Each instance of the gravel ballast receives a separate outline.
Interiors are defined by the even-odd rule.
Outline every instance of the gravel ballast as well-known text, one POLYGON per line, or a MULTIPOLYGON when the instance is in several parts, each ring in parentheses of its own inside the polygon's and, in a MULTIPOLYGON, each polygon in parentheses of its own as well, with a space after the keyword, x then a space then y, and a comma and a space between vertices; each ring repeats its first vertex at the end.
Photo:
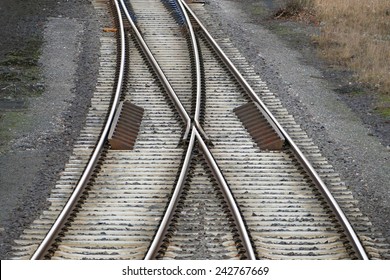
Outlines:
MULTIPOLYGON (((26 4, 17 1, 3 0, 0 9, 0 22, 4 28, 0 29, 0 61, 5 60, 11 52, 32 41, 41 41, 39 61, 40 79, 33 81, 31 87, 43 89, 41 94, 32 96, 24 95, 8 97, 0 87, 0 171, 0 259, 12 258, 12 244, 29 224, 40 215, 47 205, 46 199, 70 155, 73 142, 82 126, 97 77, 99 45, 99 26, 92 5, 86 0, 61 0, 55 1, 39 0, 26 4)), ((354 86, 350 73, 332 69, 318 58, 308 35, 318 31, 308 25, 270 20, 269 11, 277 8, 281 1, 261 0, 207 0, 205 6, 222 29, 288 110, 321 150, 323 154, 340 174, 341 178, 349 186, 359 203, 359 208, 390 243, 390 208, 389 121, 370 113, 366 103, 371 101, 370 97, 349 98, 339 90, 354 86)), ((7 76, 12 65, 0 66, 0 75, 7 76)))
POLYGON ((309 36, 318 31, 313 26, 286 21, 276 21, 271 18, 271 11, 277 9, 281 1, 246 1, 244 6, 242 1, 230 0, 206 1, 206 9, 210 12, 221 28, 259 74, 269 87, 281 100, 287 109, 320 149, 322 153, 340 174, 341 178, 351 190, 358 201, 359 208, 390 243, 390 188, 389 140, 390 120, 375 116, 370 110, 371 100, 369 96, 358 99, 352 99, 342 94, 340 89, 355 85, 352 76, 346 71, 335 70, 319 58, 309 36))

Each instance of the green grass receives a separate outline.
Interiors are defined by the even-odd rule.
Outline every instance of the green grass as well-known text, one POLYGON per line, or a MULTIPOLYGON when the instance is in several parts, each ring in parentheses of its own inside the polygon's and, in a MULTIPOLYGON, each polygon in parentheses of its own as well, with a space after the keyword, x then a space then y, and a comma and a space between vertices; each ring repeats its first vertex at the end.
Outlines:
POLYGON ((271 31, 272 31, 279 36, 291 36, 296 35, 294 31, 289 28, 289 27, 278 24, 274 24, 269 27, 271 31))
POLYGON ((390 118, 390 95, 380 95, 378 103, 377 103, 378 105, 376 109, 377 112, 384 117, 389 118, 390 118))
POLYGON ((25 116, 25 112, 21 111, 7 111, 6 113, 0 114, 0 153, 1 153, 7 149, 9 142, 12 138, 12 133, 17 129, 26 121, 25 116))
MULTIPOLYGON (((25 43, 22 48, 17 49, 5 55, 4 57, 0 62, 0 102, 12 100, 24 100, 30 97, 38 96, 42 94, 45 88, 40 84, 41 74, 39 64, 40 50, 42 42, 37 39, 32 39, 25 43)), ((6 111, 0 112, 0 154, 8 148, 9 142, 13 138, 13 133, 27 121, 25 118, 25 111, 11 109, 6 111)))
POLYGON ((26 97, 37 96, 43 92, 43 88, 40 84, 41 76, 39 64, 41 41, 34 39, 26 43, 23 48, 17 49, 5 55, 5 58, 0 61, 0 99, 22 99, 26 97))
POLYGON ((268 14, 268 12, 264 7, 257 5, 253 5, 250 10, 253 15, 260 16, 264 16, 268 14))

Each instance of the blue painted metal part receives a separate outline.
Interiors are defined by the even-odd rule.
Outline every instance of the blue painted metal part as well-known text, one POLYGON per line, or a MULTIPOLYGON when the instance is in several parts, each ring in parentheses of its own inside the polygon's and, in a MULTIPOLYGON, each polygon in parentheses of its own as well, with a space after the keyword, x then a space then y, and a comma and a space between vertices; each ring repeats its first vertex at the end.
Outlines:
POLYGON ((133 9, 130 2, 128 1, 123 1, 124 4, 131 18, 136 25, 137 23, 137 18, 133 11, 133 9))
POLYGON ((184 15, 178 3, 177 4, 177 0, 161 0, 167 8, 172 10, 173 11, 173 15, 175 19, 179 25, 183 25, 186 24, 186 20, 184 15))

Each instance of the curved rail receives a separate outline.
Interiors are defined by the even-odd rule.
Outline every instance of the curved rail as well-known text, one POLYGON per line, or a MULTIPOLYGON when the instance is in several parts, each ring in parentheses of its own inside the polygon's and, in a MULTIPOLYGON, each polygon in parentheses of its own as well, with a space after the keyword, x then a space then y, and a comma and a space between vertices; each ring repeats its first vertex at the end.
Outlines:
POLYGON ((123 1, 124 0, 119 0, 127 19, 130 24, 143 51, 146 55, 152 67, 153 67, 161 82, 179 113, 185 123, 186 127, 185 134, 184 132, 183 140, 187 139, 189 135, 191 127, 191 119, 189 115, 180 101, 180 100, 174 91, 172 87, 155 58, 154 57, 150 50, 139 31, 128 11, 123 1))
POLYGON ((182 5, 181 1, 177 1, 181 9, 182 10, 187 23, 187 27, 189 32, 190 38, 191 43, 193 48, 193 53, 195 62, 196 88, 196 105, 194 117, 194 121, 195 121, 198 127, 200 127, 199 122, 200 115, 201 97, 201 77, 200 60, 197 42, 193 28, 188 15, 184 8, 183 3, 182 5))
POLYGON ((117 0, 114 1, 119 22, 120 41, 121 41, 120 51, 121 53, 118 79, 113 102, 106 124, 96 147, 78 183, 68 201, 49 231, 31 258, 32 260, 36 260, 44 258, 68 219, 75 207, 87 185, 99 159, 108 135, 112 121, 115 115, 116 109, 119 103, 122 88, 125 65, 125 35, 123 21, 121 17, 121 12, 117 0))
MULTIPOLYGON (((200 59, 195 34, 189 20, 189 18, 181 2, 178 1, 185 17, 190 35, 191 42, 195 59, 196 77, 196 108, 193 123, 191 136, 182 168, 179 178, 168 206, 152 243, 144 258, 146 260, 154 259, 157 255, 164 238, 167 232, 184 186, 186 175, 187 177, 190 162, 192 157, 192 153, 195 143, 195 136, 198 141, 211 170, 220 186, 238 228, 239 235, 243 244, 247 258, 252 260, 256 259, 252 245, 240 212, 236 204, 232 194, 224 177, 207 146, 203 140, 202 135, 207 141, 208 139, 199 123, 201 100, 201 82, 200 59)), ((157 65, 154 69, 159 69, 158 65, 150 51, 146 51, 147 55, 150 62, 157 65)), ((162 82, 168 82, 161 70, 163 77, 162 82)), ((173 102, 180 102, 180 100, 175 98, 173 102)), ((136 29, 132 23, 133 29, 136 29)), ((145 49, 148 49, 145 43, 145 49)), ((173 91, 172 95, 176 96, 173 91)), ((178 105, 175 107, 183 107, 178 105)), ((140 38, 141 42, 144 39, 140 38)))
POLYGON ((241 214, 236 202, 230 189, 218 165, 204 141, 198 131, 194 129, 201 149, 204 155, 209 166, 221 188, 221 190, 229 207, 236 225, 237 225, 240 238, 242 242, 245 249, 245 254, 249 260, 256 260, 256 258, 249 236, 241 214))
POLYGON ((200 59, 197 41, 196 36, 189 18, 188 14, 185 9, 181 1, 174 0, 178 2, 180 8, 183 12, 185 19, 188 24, 187 25, 188 31, 190 35, 190 38, 193 49, 193 53, 195 62, 196 88, 196 97, 195 112, 193 120, 197 129, 206 140, 210 140, 206 134, 201 126, 199 121, 200 117, 201 105, 201 96, 202 92, 201 91, 202 87, 201 78, 201 74, 200 59))
POLYGON ((166 233, 167 233, 169 225, 175 212, 179 199, 184 187, 185 180, 187 176, 191 159, 192 157, 192 153, 195 143, 195 131, 193 128, 191 135, 189 143, 184 161, 180 175, 169 204, 155 236, 153 240, 149 249, 144 258, 146 260, 150 260, 154 259, 157 255, 166 233))
POLYGON ((179 0, 195 20, 213 48, 231 72, 236 78, 249 96, 253 102, 257 103, 266 113, 285 138, 291 147, 292 150, 298 160, 302 165, 321 193, 322 193, 329 204, 340 223, 343 227, 347 236, 351 243, 357 255, 360 259, 367 260, 369 259, 356 233, 349 222, 343 211, 323 181, 305 156, 293 140, 283 128, 247 82, 240 73, 209 33, 184 0, 179 0))
POLYGON ((155 259, 165 236, 168 230, 171 221, 175 212, 181 194, 184 187, 185 179, 187 175, 190 161, 192 157, 192 153, 195 143, 195 136, 211 170, 219 185, 231 212, 234 220, 238 228, 238 232, 244 248, 247 259, 251 260, 255 260, 256 258, 248 233, 241 214, 228 185, 212 154, 203 140, 201 135, 194 124, 192 128, 191 137, 185 159, 185 164, 183 164, 178 183, 177 183, 169 204, 162 220, 159 228, 144 259, 149 260, 155 259))

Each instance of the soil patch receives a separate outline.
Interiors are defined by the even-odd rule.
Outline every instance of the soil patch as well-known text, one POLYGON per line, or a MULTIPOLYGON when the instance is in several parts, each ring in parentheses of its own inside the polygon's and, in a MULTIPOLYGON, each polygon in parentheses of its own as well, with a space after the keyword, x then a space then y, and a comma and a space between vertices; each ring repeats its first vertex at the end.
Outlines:
POLYGON ((53 1, 49 0, 25 1, 3 0, 0 9, 0 62, 0 235, 0 259, 11 259, 13 242, 32 221, 37 218, 47 205, 47 197, 69 158, 74 141, 82 127, 95 85, 98 67, 99 45, 99 24, 92 6, 86 0, 65 0, 53 1))

